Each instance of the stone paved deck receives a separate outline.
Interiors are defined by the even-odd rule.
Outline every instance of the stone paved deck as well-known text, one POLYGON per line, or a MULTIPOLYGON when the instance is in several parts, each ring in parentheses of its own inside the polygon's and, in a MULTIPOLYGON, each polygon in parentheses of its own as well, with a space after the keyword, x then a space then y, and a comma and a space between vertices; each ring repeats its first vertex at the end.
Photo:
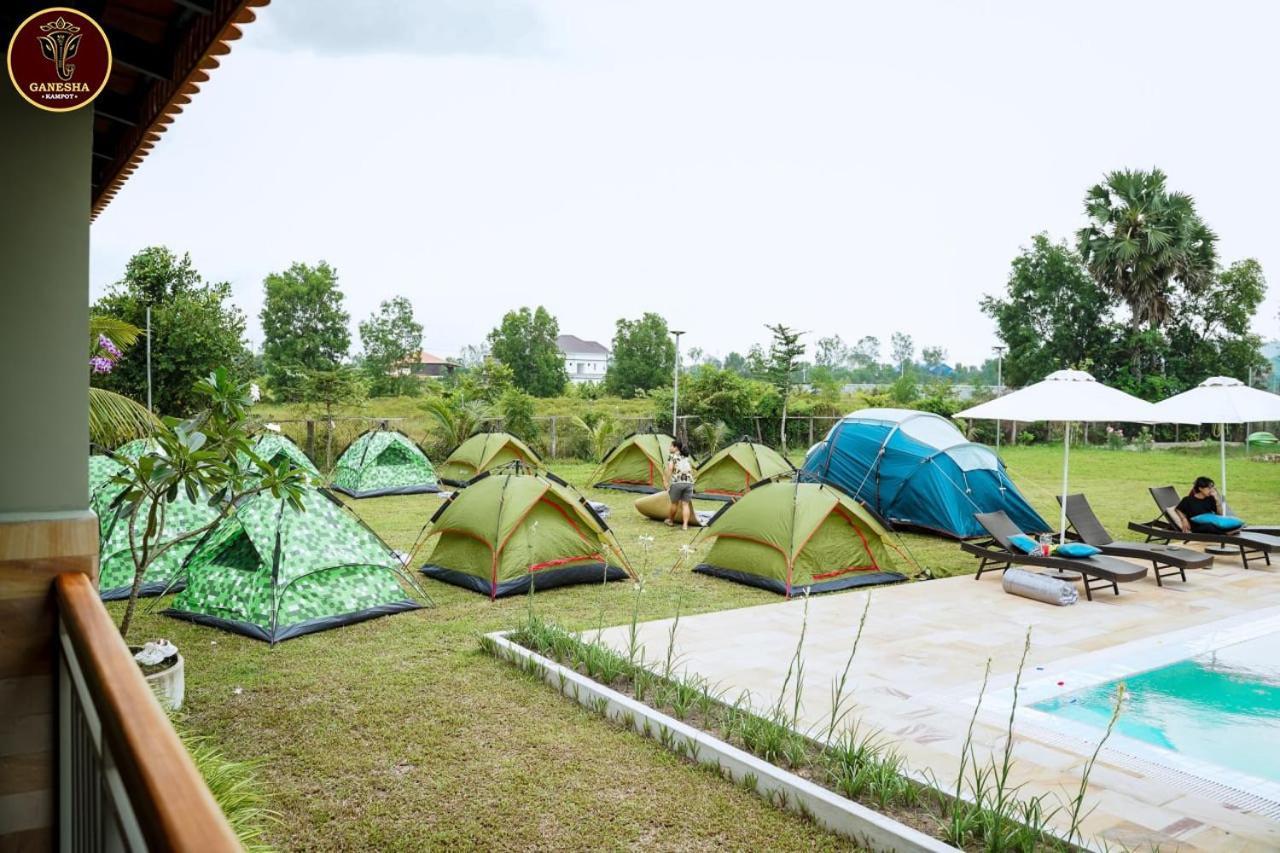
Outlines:
MULTIPOLYGON (((1033 634, 1021 696, 1037 698, 1115 676, 1154 666, 1230 642, 1244 634, 1280 629, 1280 567, 1242 570, 1237 559, 1219 558, 1214 569, 1188 573, 1188 583, 1173 581, 1159 589, 1153 578, 1122 586, 1120 597, 1106 593, 1063 609, 1003 594, 998 572, 976 581, 968 576, 811 598, 809 603, 802 729, 825 730, 831 683, 844 664, 868 594, 873 597, 865 633, 851 672, 857 718, 898 746, 914 770, 929 768, 939 779, 952 780, 988 658, 992 674, 974 740, 980 749, 993 750, 1002 744, 1016 669, 1028 626, 1033 634)), ((1112 742, 1093 771, 1088 798, 1098 805, 1083 826, 1088 835, 1114 846, 1191 850, 1280 850, 1280 806, 1255 791, 1205 782, 1203 773, 1174 771, 1114 746, 1112 742)), ((686 671, 702 675, 735 697, 747 690, 756 709, 773 707, 795 649, 805 604, 798 600, 681 619, 675 649, 686 671)), ((1027 793, 1075 791, 1093 742, 1061 727, 1048 715, 1020 712, 1015 739, 1015 783, 1025 783, 1027 793)), ((670 619, 639 626, 647 660, 665 657, 670 619)), ((621 651, 627 647, 626 627, 605 630, 603 640, 621 651)))

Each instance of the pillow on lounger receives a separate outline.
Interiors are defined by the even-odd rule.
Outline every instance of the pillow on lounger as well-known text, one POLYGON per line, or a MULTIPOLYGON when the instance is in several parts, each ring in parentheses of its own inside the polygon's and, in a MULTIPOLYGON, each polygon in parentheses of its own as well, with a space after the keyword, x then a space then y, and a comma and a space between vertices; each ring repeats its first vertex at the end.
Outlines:
POLYGON ((1056 546, 1053 552, 1056 555, 1072 558, 1087 558, 1100 553, 1100 549, 1085 543, 1075 542, 1070 543, 1066 543, 1056 546))
POLYGON ((1239 529, 1244 526, 1244 522, 1238 518, 1210 513, 1204 513, 1191 518, 1191 523, 1212 527, 1224 532, 1231 532, 1239 529))
POLYGON ((1020 551, 1025 554, 1031 554, 1039 551, 1039 545, 1033 538, 1025 534, 1018 534, 1008 538, 1014 549, 1020 551))

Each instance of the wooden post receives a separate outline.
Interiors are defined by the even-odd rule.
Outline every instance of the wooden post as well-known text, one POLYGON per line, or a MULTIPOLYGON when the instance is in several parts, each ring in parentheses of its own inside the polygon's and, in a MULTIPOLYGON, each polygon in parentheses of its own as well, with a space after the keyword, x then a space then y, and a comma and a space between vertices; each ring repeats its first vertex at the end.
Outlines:
POLYGON ((306 427, 306 452, 309 458, 315 460, 315 422, 309 419, 305 421, 306 427))
POLYGON ((809 439, 808 443, 810 447, 814 444, 814 417, 811 415, 809 418, 809 439))
POLYGON ((557 420, 556 416, 550 416, 549 443, 549 454, 552 459, 558 458, 557 455, 557 420))

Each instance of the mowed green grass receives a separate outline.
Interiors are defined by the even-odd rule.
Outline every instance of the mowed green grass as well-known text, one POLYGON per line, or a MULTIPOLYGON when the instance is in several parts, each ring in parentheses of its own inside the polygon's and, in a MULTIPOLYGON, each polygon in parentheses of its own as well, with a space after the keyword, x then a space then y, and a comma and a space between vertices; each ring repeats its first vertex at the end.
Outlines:
MULTIPOLYGON (((437 607, 298 638, 277 647, 159 616, 162 602, 140 621, 132 640, 168 636, 187 657, 187 728, 208 735, 234 759, 262 759, 260 777, 280 818, 269 839, 282 849, 592 849, 638 847, 668 849, 846 849, 847 843, 628 732, 608 723, 478 650, 481 633, 517 626, 530 607, 526 596, 492 603, 478 594, 423 580, 437 607)), ((779 601, 775 595, 670 568, 692 536, 640 518, 624 493, 588 490, 589 497, 611 504, 616 535, 647 579, 639 604, 641 620, 779 601), (647 555, 639 544, 641 535, 655 538, 647 555)), ((1085 449, 1072 452, 1072 488, 1086 491, 1105 524, 1118 536, 1128 521, 1155 515, 1147 485, 1174 483, 1181 489, 1199 473, 1217 477, 1217 456, 1208 451, 1136 453, 1085 449)), ((536 610, 572 629, 628 622, 636 594, 629 583, 555 589, 533 597, 536 610)), ((440 500, 432 495, 354 501, 353 506, 392 546, 406 552, 440 500)), ((1233 458, 1230 469, 1231 503, 1245 518, 1280 520, 1280 465, 1233 458)), ((1056 517, 1053 495, 1061 486, 1061 447, 1010 448, 1003 454, 1026 497, 1047 517, 1056 517)), ((950 540, 904 535, 904 549, 939 576, 972 572, 974 563, 950 540)), ((586 481, 592 465, 558 465, 558 472, 574 484, 586 481)))

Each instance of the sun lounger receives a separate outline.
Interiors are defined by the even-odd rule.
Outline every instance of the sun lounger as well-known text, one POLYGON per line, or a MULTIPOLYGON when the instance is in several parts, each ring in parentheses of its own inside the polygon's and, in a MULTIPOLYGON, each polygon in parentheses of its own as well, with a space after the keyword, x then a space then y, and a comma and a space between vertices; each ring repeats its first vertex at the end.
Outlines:
POLYGON ((1116 541, 1100 522, 1083 494, 1066 496, 1066 513, 1069 533, 1073 532, 1080 541, 1100 549, 1104 555, 1150 560, 1158 585, 1163 586, 1163 579, 1176 575, 1186 582, 1186 569, 1202 569, 1212 567, 1213 556, 1192 549, 1174 545, 1149 542, 1116 541))
POLYGON ((974 517, 992 538, 978 542, 960 542, 962 549, 980 559, 976 580, 986 571, 997 570, 1003 571, 1015 565, 1019 566, 1047 568, 1080 574, 1087 598, 1091 601, 1093 591, 1110 587, 1118 595, 1118 584, 1140 580, 1148 574, 1148 569, 1111 556, 1097 555, 1085 558, 1030 555, 1020 552, 1012 545, 1011 537, 1023 533, 1002 510, 989 513, 976 513, 974 517))
MULTIPOLYGON (((1240 531, 1251 534, 1255 533, 1270 536, 1280 536, 1280 525, 1274 524, 1264 524, 1246 523, 1240 531)), ((1224 503, 1224 514, 1226 515, 1239 517, 1237 513, 1233 512, 1230 506, 1224 503)))
POLYGON ((1205 533, 1196 531, 1184 532, 1180 529, 1175 511, 1179 498, 1175 489, 1171 486, 1149 488, 1150 492, 1162 514, 1148 523, 1129 522, 1129 529, 1145 535, 1147 540, 1168 543, 1175 541, 1205 543, 1237 549, 1244 567, 1248 570, 1250 562, 1262 558, 1267 566, 1271 564, 1270 553, 1280 547, 1280 538, 1250 531, 1238 531, 1231 533, 1205 533))

